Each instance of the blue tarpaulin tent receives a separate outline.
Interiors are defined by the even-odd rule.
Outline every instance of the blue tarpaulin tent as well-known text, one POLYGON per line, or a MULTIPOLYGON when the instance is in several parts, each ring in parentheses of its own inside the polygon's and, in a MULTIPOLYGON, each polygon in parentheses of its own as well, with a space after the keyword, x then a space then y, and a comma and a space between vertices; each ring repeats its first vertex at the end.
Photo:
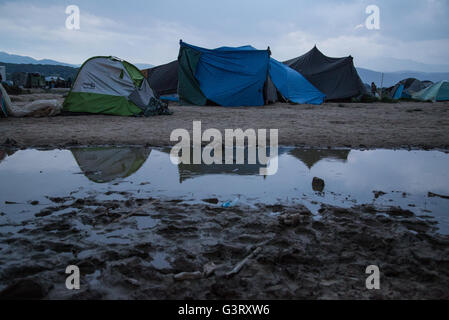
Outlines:
POLYGON ((200 105, 206 105, 208 101, 223 106, 260 106, 264 104, 264 87, 269 74, 275 86, 285 99, 297 103, 312 103, 319 104, 323 102, 325 96, 296 71, 270 58, 270 50, 257 50, 251 46, 233 47, 222 47, 215 49, 206 49, 194 46, 181 41, 178 59, 179 64, 178 75, 179 79, 178 90, 180 101, 200 105))
POLYGON ((300 104, 322 104, 325 98, 325 95, 317 89, 297 71, 272 58, 270 60, 270 75, 273 82, 277 89, 286 100, 300 104))
POLYGON ((268 71, 269 54, 267 50, 256 50, 251 47, 247 46, 235 48, 223 47, 214 50, 206 49, 194 46, 181 42, 180 57, 179 92, 180 100, 190 101, 189 96, 190 90, 185 90, 183 81, 193 81, 191 76, 186 77, 183 73, 184 69, 193 72, 194 78, 197 82, 201 91, 205 98, 217 104, 224 106, 259 106, 264 104, 263 93, 263 89, 268 71), (190 67, 197 67, 193 69, 184 65, 186 61, 190 63, 190 67))

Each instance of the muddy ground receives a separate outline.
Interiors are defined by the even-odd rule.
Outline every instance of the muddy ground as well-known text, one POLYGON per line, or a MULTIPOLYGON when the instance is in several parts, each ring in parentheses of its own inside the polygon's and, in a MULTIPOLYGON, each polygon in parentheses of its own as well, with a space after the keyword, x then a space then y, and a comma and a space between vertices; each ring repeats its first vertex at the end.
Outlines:
MULTIPOLYGON (((431 218, 416 217, 412 212, 394 208, 378 208, 363 206, 346 209, 322 206, 319 217, 314 216, 303 206, 259 204, 257 208, 241 205, 223 209, 214 198, 195 204, 188 204, 176 199, 139 199, 129 193, 126 200, 97 201, 93 198, 77 199, 71 197, 52 199, 53 205, 36 214, 35 218, 20 225, 17 233, 0 232, 0 298, 85 299, 365 299, 449 299, 449 237, 438 233, 431 218), (81 289, 73 291, 65 289, 66 267, 73 264, 81 268, 81 289), (377 265, 380 269, 380 290, 367 290, 365 285, 367 265, 377 265)), ((237 108, 170 106, 175 115, 150 118, 119 117, 102 115, 62 116, 47 118, 16 118, 0 119, 1 143, 14 147, 122 144, 162 146, 171 144, 169 137, 172 130, 179 128, 191 129, 193 120, 201 120, 203 129, 250 128, 279 128, 279 144, 291 146, 393 148, 405 147, 449 149, 449 103, 430 103, 403 102, 395 104, 327 103, 321 106, 278 104, 269 106, 237 108)), ((13 102, 21 104, 34 97, 13 97, 13 102)))
POLYGON ((260 205, 256 208, 241 206, 225 208, 219 206, 216 199, 205 199, 202 203, 188 204, 176 199, 139 199, 129 195, 127 200, 99 202, 93 199, 51 198, 54 205, 39 212, 33 222, 25 223, 16 235, 4 233, 0 235, 0 298, 24 297, 50 299, 284 299, 449 299, 449 237, 435 233, 435 223, 429 218, 416 217, 413 213, 395 208, 376 209, 368 205, 346 209, 322 206, 319 216, 313 216, 304 206, 260 205), (70 291, 65 288, 65 268, 72 264, 81 267, 81 289, 70 291), (377 265, 380 270, 380 290, 367 290, 365 284, 367 276, 365 272, 367 265, 377 265), (250 257, 238 270, 234 270, 246 257, 250 257))
MULTIPOLYGON (((64 116, 37 118, 16 118, 0 119, 0 136, 15 140, 19 146, 64 146, 76 144, 89 145, 114 144, 133 144, 155 146, 163 146, 174 144, 169 138, 172 130, 179 128, 192 129, 192 121, 201 120, 203 131, 209 128, 225 129, 248 128, 279 129, 279 145, 324 147, 383 148, 415 147, 420 148, 442 148, 449 149, 449 102, 430 103, 424 102, 400 102, 398 103, 326 103, 320 106, 304 105, 292 105, 283 103, 259 107, 241 107, 237 108, 185 106, 169 106, 175 115, 149 118, 124 117, 100 115, 64 116)), ((14 103, 20 104, 25 100, 57 98, 62 99, 61 94, 31 94, 11 97, 14 103)))

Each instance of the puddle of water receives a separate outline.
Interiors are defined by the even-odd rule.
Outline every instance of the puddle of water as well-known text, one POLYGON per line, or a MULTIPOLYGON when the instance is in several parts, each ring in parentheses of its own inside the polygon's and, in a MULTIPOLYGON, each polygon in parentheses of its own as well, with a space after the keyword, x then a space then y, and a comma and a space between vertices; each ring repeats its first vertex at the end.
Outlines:
MULTIPOLYGON (((380 206, 399 206, 421 215, 432 215, 439 223, 440 232, 449 233, 449 200, 438 197, 429 197, 428 192, 449 196, 449 155, 439 151, 373 150, 324 150, 289 148, 280 148, 278 158, 279 170, 274 176, 259 176, 259 165, 174 165, 170 160, 169 149, 130 147, 91 147, 68 150, 40 150, 30 149, 7 153, 3 152, 0 161, 0 233, 21 228, 20 223, 34 219, 34 214, 46 207, 56 205, 47 198, 72 196, 76 198, 94 197, 98 200, 125 199, 130 195, 139 198, 157 197, 181 199, 187 202, 198 202, 208 198, 217 198, 220 205, 238 199, 238 203, 250 204, 303 203, 315 213, 323 203, 345 207, 361 204, 374 204, 380 206), (325 180, 324 192, 316 192, 311 185, 314 176, 325 180), (374 190, 385 192, 376 194, 374 190)), ((120 230, 111 239, 111 235, 91 234, 92 239, 107 243, 126 242, 126 230, 120 230)), ((149 229, 155 226, 156 220, 146 216, 134 218, 139 229, 149 229)))
POLYGON ((168 255, 166 253, 162 252, 157 252, 151 255, 153 259, 150 264, 151 265, 155 268, 160 270, 163 269, 167 269, 171 267, 171 266, 167 260, 168 259, 168 255))

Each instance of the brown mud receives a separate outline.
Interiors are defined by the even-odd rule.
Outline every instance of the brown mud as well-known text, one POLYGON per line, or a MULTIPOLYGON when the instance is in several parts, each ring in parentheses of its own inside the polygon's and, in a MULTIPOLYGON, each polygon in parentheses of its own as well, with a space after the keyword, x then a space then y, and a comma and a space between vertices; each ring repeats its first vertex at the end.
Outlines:
POLYGON ((139 199, 128 195, 127 200, 112 200, 99 202, 93 199, 52 198, 53 205, 37 213, 35 221, 29 224, 25 223, 17 234, 0 234, 0 298, 26 297, 48 299, 449 299, 449 236, 438 234, 431 218, 416 217, 412 212, 393 207, 381 209, 368 206, 361 206, 345 209, 322 205, 319 216, 315 216, 303 205, 258 205, 256 209, 243 205, 227 208, 216 205, 215 199, 206 199, 201 203, 189 204, 177 199, 139 199), (81 273, 81 290, 67 290, 65 286, 65 270, 68 265, 78 265, 81 273), (380 270, 380 290, 367 290, 365 283, 368 276, 365 272, 368 265, 377 265, 380 270), (104 240, 91 238, 95 234, 104 240))

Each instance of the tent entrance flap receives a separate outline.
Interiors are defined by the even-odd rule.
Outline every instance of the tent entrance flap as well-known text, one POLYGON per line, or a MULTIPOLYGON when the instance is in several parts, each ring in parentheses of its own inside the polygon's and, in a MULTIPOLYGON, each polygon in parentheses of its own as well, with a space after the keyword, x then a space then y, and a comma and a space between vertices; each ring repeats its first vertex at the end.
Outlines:
POLYGON ((301 104, 322 104, 326 96, 316 88, 298 72, 272 58, 270 60, 270 72, 271 78, 276 87, 285 99, 291 102, 301 104))

